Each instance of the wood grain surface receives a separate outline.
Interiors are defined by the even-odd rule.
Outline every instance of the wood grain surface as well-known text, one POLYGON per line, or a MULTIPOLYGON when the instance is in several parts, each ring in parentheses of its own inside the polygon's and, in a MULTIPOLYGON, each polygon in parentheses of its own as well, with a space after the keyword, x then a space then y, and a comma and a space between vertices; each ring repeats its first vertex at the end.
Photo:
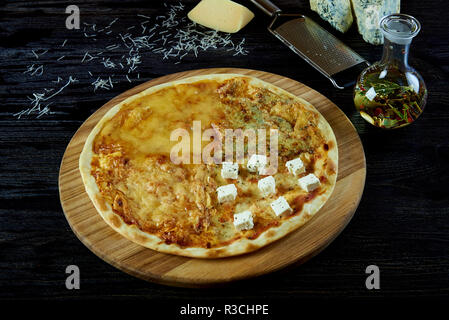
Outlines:
POLYGON ((188 71, 164 76, 145 83, 127 91, 107 103, 92 115, 79 129, 70 142, 64 155, 60 168, 59 185, 61 203, 70 226, 79 239, 99 257, 116 267, 130 274, 146 280, 176 286, 191 286, 195 287, 208 286, 257 276, 274 271, 294 263, 303 262, 315 255, 325 247, 337 236, 350 220, 356 209, 363 193, 366 173, 364 152, 359 136, 349 120, 338 107, 318 92, 294 80, 281 76, 261 71, 233 68, 215 68, 188 71), (237 73, 256 77, 280 87, 312 103, 325 117, 333 129, 336 136, 339 150, 339 169, 336 187, 329 200, 313 219, 291 234, 255 252, 240 256, 217 259, 195 259, 161 253, 145 248, 126 239, 109 227, 97 212, 85 191, 78 167, 79 155, 90 132, 108 110, 123 100, 152 86, 192 76, 218 73, 237 73))
MULTIPOLYGON (((167 14, 168 7, 181 1, 188 12, 199 0, 173 0, 159 1, 137 0, 80 1, 6 0, 0 6, 0 100, 2 104, 0 113, 0 300, 27 299, 53 301, 91 300, 96 306, 99 300, 111 300, 117 303, 142 300, 154 310, 160 310, 170 318, 176 318, 177 305, 196 302, 200 306, 226 300, 232 303, 279 301, 283 308, 305 306, 305 301, 316 300, 318 309, 333 299, 344 299, 344 306, 353 300, 373 302, 411 299, 428 300, 446 299, 449 295, 449 110, 449 44, 448 22, 441 13, 449 10, 448 0, 409 0, 401 2, 401 12, 415 16, 421 23, 423 29, 412 41, 409 64, 421 73, 429 91, 427 107, 417 122, 399 130, 385 131, 372 127, 356 113, 352 99, 353 90, 336 90, 331 83, 267 31, 271 18, 261 12, 249 0, 237 0, 255 13, 255 18, 241 31, 230 37, 235 44, 245 39, 244 47, 249 54, 236 56, 226 48, 219 48, 186 55, 178 64, 178 59, 162 59, 161 55, 141 50, 142 62, 130 77, 131 83, 125 78, 129 69, 108 69, 97 59, 81 63, 86 51, 92 54, 104 51, 103 56, 117 63, 130 50, 123 46, 111 51, 104 50, 107 46, 123 42, 117 37, 119 32, 141 36, 140 22, 145 20, 137 14, 153 17, 145 32, 152 28, 155 17, 167 14), (335 103, 353 123, 361 138, 366 156, 367 175, 364 193, 356 213, 344 231, 319 255, 299 267, 292 267, 247 281, 237 281, 225 287, 195 290, 160 285, 140 280, 123 272, 100 259, 82 244, 71 230, 60 204, 58 182, 61 160, 69 142, 76 131, 99 107, 119 94, 137 85, 162 76, 186 70, 224 66, 268 71, 296 80, 318 91, 335 103), (18 119, 12 115, 28 107, 31 94, 59 88, 58 76, 66 80, 71 75, 78 80, 48 102, 53 113, 37 118, 33 116, 18 119), (73 4, 79 5, 81 12, 81 30, 67 30, 65 8, 73 4), (367 290, 365 268, 373 263, 381 270, 381 290, 367 290), (81 272, 81 290, 66 290, 67 265, 77 265, 81 272), (111 35, 98 35, 95 40, 84 36, 84 23, 104 28, 117 18, 111 35), (94 90, 92 83, 97 77, 108 78, 113 78, 114 88, 94 90), (44 65, 44 73, 39 76, 24 72, 32 65, 44 65), (31 51, 48 50, 37 59, 31 51), (171 304, 164 309, 153 299, 171 304)), ((354 25, 344 34, 335 30, 310 9, 309 1, 287 0, 272 1, 286 12, 301 13, 307 15, 371 62, 381 59, 382 47, 365 43, 354 25)))

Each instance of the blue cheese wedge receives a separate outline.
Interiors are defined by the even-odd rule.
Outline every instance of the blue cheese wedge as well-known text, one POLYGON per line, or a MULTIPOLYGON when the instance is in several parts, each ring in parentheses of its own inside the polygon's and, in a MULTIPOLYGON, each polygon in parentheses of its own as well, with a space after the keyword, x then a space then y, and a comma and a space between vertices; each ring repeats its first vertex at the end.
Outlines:
POLYGON ((310 0, 310 5, 311 9, 319 14, 321 18, 331 24, 334 28, 343 33, 347 31, 351 26, 353 22, 353 18, 351 4, 350 0, 310 0))
POLYGON ((261 174, 263 171, 267 164, 267 157, 264 155, 259 155, 253 154, 250 158, 247 163, 247 167, 248 171, 253 172, 257 172, 258 170, 261 174))
POLYGON ((249 230, 253 228, 254 226, 252 215, 251 211, 245 211, 238 213, 234 214, 234 218, 233 223, 236 229, 241 230, 249 230))
POLYGON ((235 200, 237 195, 237 189, 235 185, 233 184, 227 184, 229 185, 222 186, 217 188, 217 195, 219 203, 229 202, 235 200))
POLYGON ((221 174, 224 179, 237 179, 238 177, 239 167, 238 163, 227 162, 223 162, 222 165, 221 174))
POLYGON ((379 22, 381 18, 387 15, 400 12, 400 0, 351 0, 354 11, 357 21, 358 29, 364 40, 369 43, 377 45, 383 43, 383 36, 379 26, 379 22))
POLYGON ((298 175, 305 172, 305 167, 301 159, 299 158, 297 158, 286 162, 286 166, 289 172, 296 176, 297 175, 298 175))
POLYGON ((262 197, 267 197, 275 193, 275 184, 276 186, 275 180, 273 176, 268 176, 258 181, 258 187, 261 193, 262 197))
POLYGON ((320 186, 320 180, 313 174, 309 174, 297 180, 300 187, 304 190, 308 192, 310 192, 314 190, 320 186))
POLYGON ((285 198, 281 196, 276 200, 270 204, 270 205, 274 212, 276 216, 279 216, 287 213, 291 213, 293 211, 291 207, 289 205, 285 198))

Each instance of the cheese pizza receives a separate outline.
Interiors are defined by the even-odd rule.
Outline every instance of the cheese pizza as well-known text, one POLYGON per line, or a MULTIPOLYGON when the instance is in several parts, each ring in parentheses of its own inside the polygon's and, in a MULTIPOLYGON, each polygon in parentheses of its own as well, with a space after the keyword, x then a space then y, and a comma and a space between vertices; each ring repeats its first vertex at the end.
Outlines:
POLYGON ((235 74, 214 74, 187 78, 155 86, 128 98, 110 109, 90 132, 80 156, 79 167, 87 193, 104 221, 126 238, 141 245, 161 252, 200 258, 218 258, 251 252, 287 235, 311 219, 329 198, 335 185, 338 167, 338 153, 336 139, 330 126, 321 114, 309 103, 284 90, 256 78, 235 74), (257 149, 245 144, 239 157, 228 158, 228 151, 236 147, 237 138, 225 147, 205 150, 215 138, 214 147, 223 145, 227 134, 240 130, 251 130, 257 134, 257 149), (210 129, 217 134, 209 139, 193 132, 195 126, 205 132, 210 129), (179 148, 181 142, 173 137, 173 132, 187 133, 184 148, 179 148), (173 156, 186 151, 180 159, 173 156), (209 157, 205 157, 211 150, 216 152, 209 157), (272 139, 271 133, 276 133, 276 139, 272 139))

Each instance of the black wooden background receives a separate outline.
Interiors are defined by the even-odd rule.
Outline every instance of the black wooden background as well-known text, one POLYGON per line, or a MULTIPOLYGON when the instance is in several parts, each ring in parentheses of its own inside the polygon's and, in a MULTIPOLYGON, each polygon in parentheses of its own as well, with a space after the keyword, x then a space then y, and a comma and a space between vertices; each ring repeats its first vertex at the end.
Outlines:
MULTIPOLYGON (((149 29, 158 15, 165 15, 176 2, 136 1, 110 1, 10 1, 1 5, 0 14, 1 77, 0 92, 0 297, 4 299, 18 298, 71 300, 96 298, 133 299, 139 298, 160 299, 175 298, 204 304, 225 298, 244 303, 245 299, 308 298, 447 298, 449 291, 449 94, 449 46, 448 23, 443 13, 449 9, 445 0, 403 1, 402 12, 415 16, 422 24, 422 31, 412 44, 410 63, 423 75, 429 90, 428 105, 422 117, 409 127, 394 131, 382 131, 371 127, 355 113, 352 101, 352 90, 335 90, 329 82, 269 34, 266 29, 269 20, 248 1, 242 1, 257 14, 255 19, 244 29, 230 38, 237 44, 245 38, 243 46, 248 54, 239 56, 227 48, 218 48, 187 55, 180 60, 174 56, 164 60, 162 54, 140 48, 141 62, 133 72, 128 73, 130 65, 118 66, 118 61, 125 62, 129 50, 123 46, 109 50, 104 48, 121 42, 117 33, 140 35, 143 29, 140 24, 147 19, 139 15, 150 16, 149 29), (226 66, 257 69, 275 73, 298 80, 319 91, 338 105, 352 121, 360 134, 366 152, 367 178, 363 197, 355 216, 345 230, 327 249, 304 265, 264 277, 234 284, 226 288, 197 290, 168 287, 150 283, 131 277, 104 262, 88 250, 74 235, 66 222, 58 196, 58 172, 62 155, 71 137, 86 118, 111 98, 136 85, 163 75, 191 69, 226 66), (50 113, 17 114, 32 106, 33 93, 53 94, 68 81, 70 75, 78 81, 69 85, 59 94, 41 103, 41 109, 49 104, 50 113), (81 30, 67 30, 65 26, 65 7, 71 4, 79 5, 81 15, 81 30), (71 264, 79 265, 81 272, 81 290, 65 289, 65 267, 71 264), (380 267, 381 274, 381 290, 365 289, 365 268, 372 263, 380 267), (113 87, 94 89, 92 83, 99 77, 107 79, 111 76, 113 87), (87 50, 91 55, 104 51, 97 59, 81 62, 87 50), (116 62, 114 68, 107 68, 102 63, 102 56, 116 62), (120 18, 111 25, 109 34, 99 30, 109 25, 116 18, 120 18)), ((372 63, 380 58, 382 47, 366 44, 353 26, 347 34, 338 36, 372 63)), ((304 13, 319 21, 318 16, 310 11, 306 0, 277 0, 277 4, 287 11, 304 13)), ((186 10, 191 9, 196 1, 183 1, 186 10)), ((319 22, 333 33, 327 23, 319 22)))

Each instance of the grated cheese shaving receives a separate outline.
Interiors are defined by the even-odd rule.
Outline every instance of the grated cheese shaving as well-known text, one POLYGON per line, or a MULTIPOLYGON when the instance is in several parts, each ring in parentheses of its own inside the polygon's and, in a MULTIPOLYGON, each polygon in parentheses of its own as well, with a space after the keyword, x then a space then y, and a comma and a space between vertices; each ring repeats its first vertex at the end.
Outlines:
MULTIPOLYGON (((245 46, 245 38, 240 38, 237 46, 233 41, 230 34, 208 29, 187 20, 185 7, 182 3, 169 5, 164 2, 167 12, 154 18, 137 13, 137 17, 144 19, 140 24, 129 26, 125 34, 113 32, 112 27, 119 19, 115 18, 107 25, 103 27, 83 22, 82 34, 87 41, 96 41, 96 36, 102 34, 110 35, 115 42, 108 45, 101 52, 91 48, 82 55, 81 63, 87 63, 102 58, 99 62, 106 69, 114 69, 118 66, 127 71, 124 75, 127 81, 132 82, 130 75, 137 71, 143 60, 145 54, 159 55, 162 61, 170 61, 177 65, 186 57, 194 58, 209 50, 222 50, 229 52, 232 56, 245 55, 249 53, 245 46), (107 57, 105 52, 113 54, 122 54, 120 59, 107 57), (123 49, 128 50, 123 54, 123 49), (135 27, 140 25, 140 29, 135 27)), ((43 106, 42 103, 56 96, 70 84, 79 81, 71 76, 67 82, 50 96, 44 95, 56 89, 45 89, 45 93, 33 93, 30 102, 31 106, 13 115, 18 118, 27 115, 34 115, 39 118, 46 114, 51 114, 49 107, 50 103, 43 106)), ((101 89, 109 90, 113 88, 114 74, 103 79, 99 77, 91 83, 94 91, 101 89)), ((44 65, 31 64, 23 73, 32 76, 42 76, 44 72, 44 65)), ((36 60, 49 50, 40 49, 31 51, 36 60)), ((53 83, 59 84, 63 79, 59 76, 53 83)), ((60 46, 64 47, 67 42, 66 38, 60 46)), ((62 55, 56 61, 63 60, 66 56, 62 55)), ((140 79, 140 73, 137 73, 136 79, 140 79)), ((89 75, 93 79, 93 74, 88 70, 89 75)))

